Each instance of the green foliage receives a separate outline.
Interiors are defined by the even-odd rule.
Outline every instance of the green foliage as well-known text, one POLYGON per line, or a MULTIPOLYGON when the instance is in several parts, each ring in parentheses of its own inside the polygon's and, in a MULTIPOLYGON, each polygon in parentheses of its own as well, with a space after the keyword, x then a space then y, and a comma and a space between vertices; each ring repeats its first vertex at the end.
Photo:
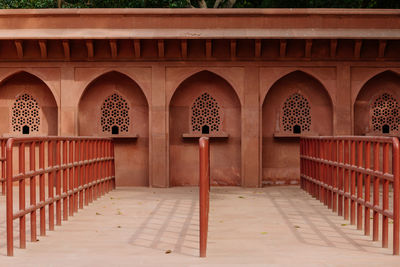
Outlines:
POLYGON ((38 1, 32 0, 0 0, 0 8, 4 9, 8 9, 29 8, 57 8, 57 1, 55 0, 42 0, 38 1))
MULTIPOLYGON (((234 7, 237 8, 393 8, 397 9, 400 8, 400 0, 236 0, 234 7)), ((61 7, 64 8, 184 8, 189 7, 188 1, 194 7, 199 7, 199 0, 114 0, 61 0, 61 7)), ((0 0, 0 9, 7 9, 30 8, 36 9, 39 8, 58 8, 58 0, 0 0)), ((213 7, 215 0, 205 0, 209 8, 213 7)), ((225 0, 219 5, 223 7, 227 0, 225 0)))

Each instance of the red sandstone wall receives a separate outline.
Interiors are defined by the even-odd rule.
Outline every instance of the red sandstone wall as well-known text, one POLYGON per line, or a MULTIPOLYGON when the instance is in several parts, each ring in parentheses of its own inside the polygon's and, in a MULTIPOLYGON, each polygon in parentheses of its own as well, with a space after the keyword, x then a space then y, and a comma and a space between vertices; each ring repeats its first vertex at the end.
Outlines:
MULTIPOLYGON (((20 72, 8 78, 1 83, 0 98, 0 126, 0 132, 5 136, 22 136, 22 131, 14 131, 12 121, 14 104, 19 96, 26 94, 32 97, 39 107, 37 110, 38 114, 30 114, 34 111, 30 107, 24 105, 28 103, 20 103, 25 106, 18 107, 19 112, 26 112, 27 114, 26 118, 33 120, 39 119, 40 121, 34 124, 38 127, 38 131, 32 131, 32 125, 27 121, 15 124, 30 126, 30 135, 57 135, 58 130, 58 109, 53 94, 42 80, 26 72, 20 72)), ((22 116, 18 116, 17 120, 22 116)))
MULTIPOLYGON (((145 97, 139 86, 133 80, 122 74, 116 72, 112 72, 103 75, 90 84, 85 91, 80 101, 78 118, 79 122, 79 135, 84 136, 105 136, 114 138, 115 148, 116 167, 117 185, 126 186, 149 186, 148 161, 148 128, 148 105, 145 97), (104 132, 101 124, 102 106, 105 100, 113 94, 117 94, 125 99, 129 107, 129 124, 127 132, 122 132, 118 135, 114 135, 109 132, 104 132)), ((116 119, 120 116, 114 116, 106 117, 116 119)))
MULTIPOLYGON (((386 93, 394 97, 395 101, 396 99, 399 104, 400 96, 400 76, 393 72, 388 71, 380 74, 376 76, 367 82, 362 88, 358 95, 354 105, 354 133, 357 135, 363 135, 367 134, 372 135, 380 135, 381 133, 374 130, 371 124, 371 118, 372 114, 371 107, 375 99, 384 93, 386 93)), ((396 114, 380 114, 375 117, 379 120, 379 117, 386 117, 392 115, 395 121, 400 116, 396 114)), ((400 132, 399 130, 393 132, 390 134, 398 135, 400 132)), ((379 124, 385 124, 385 121, 379 124)), ((399 122, 394 122, 397 124, 399 122)))
MULTIPOLYGON (((278 80, 270 89, 266 97, 262 107, 262 138, 263 136, 262 151, 262 175, 263 183, 268 184, 274 184, 276 181, 285 183, 291 180, 298 180, 299 174, 299 138, 291 135, 290 131, 285 133, 282 125, 283 109, 283 104, 287 98, 296 93, 302 95, 309 101, 311 117, 310 131, 303 131, 302 133, 310 135, 332 135, 333 131, 332 108, 332 103, 330 98, 323 86, 314 78, 303 72, 296 71, 289 74, 278 80)), ((296 107, 292 109, 293 113, 296 107)))
POLYGON ((170 103, 169 125, 170 143, 169 149, 170 153, 169 161, 170 163, 170 186, 183 185, 198 185, 198 139, 194 138, 182 139, 183 133, 191 133, 191 118, 192 112, 191 107, 196 98, 206 92, 217 101, 220 107, 221 124, 220 131, 229 134, 228 138, 211 139, 211 174, 212 184, 217 185, 241 185, 241 152, 240 148, 241 142, 241 133, 240 128, 241 120, 240 103, 233 88, 224 80, 216 75, 209 72, 201 72, 185 80, 177 89, 170 103))
POLYGON ((0 10, 0 133, 10 136, 10 112, 14 101, 22 92, 29 92, 39 103, 41 120, 39 135, 109 135, 102 132, 100 113, 102 101, 114 92, 118 92, 129 101, 131 121, 128 132, 116 137, 117 185, 168 186, 197 184, 198 153, 195 139, 183 139, 181 134, 190 132, 190 108, 195 98, 205 91, 217 99, 221 106, 222 129, 230 136, 226 139, 212 139, 212 177, 214 184, 225 185, 259 186, 276 182, 286 183, 298 179, 298 139, 282 136, 280 117, 283 101, 294 92, 301 91, 310 102, 312 115, 311 134, 332 135, 368 134, 370 127, 370 103, 378 93, 389 92, 399 101, 400 68, 399 11, 328 10, 123 10, 0 10), (282 137, 273 137, 279 132, 282 137))

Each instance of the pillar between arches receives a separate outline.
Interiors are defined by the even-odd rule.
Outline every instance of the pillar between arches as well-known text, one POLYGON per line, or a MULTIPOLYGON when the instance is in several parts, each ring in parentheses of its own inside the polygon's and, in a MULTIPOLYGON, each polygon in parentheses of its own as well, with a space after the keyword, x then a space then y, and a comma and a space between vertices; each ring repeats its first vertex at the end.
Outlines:
POLYGON ((248 66, 250 67, 245 67, 244 78, 244 98, 242 110, 242 127, 241 125, 242 132, 241 136, 242 140, 241 151, 242 149, 242 155, 241 159, 242 163, 242 187, 257 187, 261 186, 261 181, 260 176, 261 169, 260 138, 260 119, 259 96, 259 67, 248 66))
POLYGON ((166 106, 165 75, 165 66, 156 65, 152 67, 152 94, 150 104, 150 140, 149 153, 150 161, 149 168, 150 180, 149 184, 153 187, 169 187, 168 154, 168 137, 167 114, 168 107, 166 106))
POLYGON ((336 105, 333 103, 334 110, 333 117, 333 131, 334 135, 353 135, 352 123, 354 115, 352 111, 351 88, 351 70, 350 65, 344 64, 339 64, 336 71, 337 75, 337 83, 336 103, 341 103, 340 105, 336 105))
POLYGON ((60 88, 61 88, 61 104, 59 108, 60 112, 59 135, 64 136, 71 136, 78 135, 77 122, 77 117, 76 108, 73 101, 76 96, 80 96, 80 94, 76 94, 76 90, 73 90, 76 86, 73 67, 62 67, 61 70, 60 88))

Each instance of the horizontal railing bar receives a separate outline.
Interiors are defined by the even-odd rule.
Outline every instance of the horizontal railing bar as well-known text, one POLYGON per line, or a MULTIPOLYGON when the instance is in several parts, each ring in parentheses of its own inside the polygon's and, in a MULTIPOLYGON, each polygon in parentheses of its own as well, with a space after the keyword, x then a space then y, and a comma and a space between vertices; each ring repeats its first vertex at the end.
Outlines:
POLYGON ((360 230, 364 228, 364 235, 370 235, 372 223, 373 240, 377 241, 381 235, 383 247, 388 247, 389 239, 389 219, 393 219, 393 255, 400 255, 400 147, 399 138, 392 136, 326 136, 324 137, 305 137, 300 139, 300 187, 320 201, 330 209, 347 219, 360 230), (373 221, 370 222, 371 211, 373 214, 373 221), (393 192, 389 192, 391 183, 393 192), (380 225, 380 215, 383 219, 380 225))
MULTIPOLYGON (((365 202, 366 201, 361 198, 357 198, 356 196, 352 195, 349 193, 342 190, 333 189, 333 191, 349 199, 351 199, 362 205, 371 209, 372 209, 380 214, 388 216, 389 218, 393 219, 393 213, 392 211, 384 210, 378 206, 374 206, 369 202, 365 203, 365 202)), ((320 181, 314 179, 310 177, 303 174, 301 174, 301 177, 321 186, 325 188, 329 188, 330 186, 320 181)))
POLYGON ((6 169, 2 166, 6 173, 5 179, 0 179, 7 187, 6 193, 7 233, 7 255, 12 257, 14 248, 13 243, 13 221, 19 218, 19 236, 20 248, 26 248, 26 217, 30 212, 31 238, 36 240, 36 211, 40 209, 40 235, 46 235, 46 214, 44 207, 48 206, 48 215, 49 229, 54 230, 55 223, 60 226, 62 219, 66 220, 84 206, 115 188, 115 168, 114 145, 111 138, 83 137, 42 137, 8 138, 6 143, 1 144, 6 153, 6 160, 1 162, 4 166, 6 162, 6 169), (20 199, 18 207, 14 213, 13 182, 18 182, 18 191, 16 200, 20 199), (26 195, 26 179, 34 179, 29 182, 30 193, 27 200, 26 195), (39 159, 36 155, 39 147, 39 159), (40 169, 35 169, 38 162, 40 169), (39 189, 37 189, 37 180, 39 184, 39 189), (45 198, 46 187, 48 192, 45 198), (29 161, 29 167, 26 166, 29 161))
POLYGON ((43 202, 44 201, 39 202, 35 205, 32 205, 27 208, 23 210, 19 210, 19 211, 13 214, 13 220, 14 220, 34 211, 46 206, 57 201, 58 200, 64 199, 87 188, 115 178, 115 176, 111 176, 106 178, 105 178, 83 185, 85 186, 80 186, 74 190, 70 190, 66 193, 64 192, 59 195, 55 196, 52 198, 48 198, 43 202))
POLYGON ((389 144, 393 143, 393 138, 395 138, 396 137, 382 136, 376 136, 372 137, 368 136, 314 136, 310 137, 300 137, 304 140, 322 140, 343 141, 357 141, 372 142, 385 143, 389 143, 389 144))
POLYGON ((322 163, 331 166, 356 172, 356 174, 359 173, 387 180, 391 182, 393 182, 393 174, 388 173, 384 173, 380 171, 375 171, 371 169, 367 169, 354 165, 344 163, 340 163, 328 160, 318 158, 314 157, 301 155, 300 158, 312 161, 319 163, 322 163))
POLYGON ((7 139, 13 139, 13 143, 16 144, 24 143, 27 144, 35 142, 56 141, 111 141, 112 139, 113 138, 101 137, 91 137, 93 136, 87 137, 82 136, 78 137, 69 137, 49 136, 39 136, 37 137, 21 137, 16 138, 12 137, 7 139))
POLYGON ((72 163, 57 165, 43 169, 41 169, 33 171, 26 171, 25 174, 21 174, 21 173, 16 175, 12 178, 14 182, 40 175, 62 170, 70 169, 74 167, 78 167, 85 166, 95 163, 109 161, 114 159, 112 157, 108 157, 106 158, 101 158, 90 160, 81 161, 74 163, 72 163))

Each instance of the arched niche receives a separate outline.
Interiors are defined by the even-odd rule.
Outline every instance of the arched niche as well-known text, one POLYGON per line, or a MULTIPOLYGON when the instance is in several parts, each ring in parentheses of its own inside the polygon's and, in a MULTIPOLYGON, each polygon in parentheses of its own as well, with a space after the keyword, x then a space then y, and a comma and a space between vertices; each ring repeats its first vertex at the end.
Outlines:
POLYGON ((299 137, 307 135, 332 135, 333 119, 332 102, 327 92, 320 82, 310 75, 300 71, 296 71, 286 75, 275 82, 268 92, 264 100, 262 108, 262 178, 263 184, 279 184, 296 183, 299 178, 299 137))
POLYGON ((189 77, 180 84, 176 90, 170 102, 169 111, 169 139, 170 143, 169 147, 170 181, 170 186, 194 185, 198 185, 198 138, 183 138, 183 134, 187 134, 202 135, 201 130, 205 124, 201 124, 198 131, 196 133, 196 126, 192 125, 192 119, 198 120, 200 116, 193 116, 193 107, 198 104, 200 99, 208 96, 210 99, 204 99, 205 103, 209 100, 215 101, 215 106, 220 107, 215 115, 221 119, 218 125, 218 132, 213 132, 217 124, 210 124, 208 129, 211 136, 211 176, 212 184, 217 185, 241 185, 241 108, 240 103, 235 91, 229 83, 218 75, 208 71, 203 71, 189 77), (219 134, 224 134, 229 136, 226 138, 212 138, 219 134))
POLYGON ((141 89, 135 81, 125 75, 118 72, 110 72, 100 76, 88 85, 79 101, 78 128, 80 136, 99 136, 110 137, 114 139, 115 149, 116 171, 116 183, 120 186, 149 186, 148 162, 149 154, 148 150, 149 140, 148 111, 148 104, 146 98, 141 89))
POLYGON ((384 101, 383 105, 386 106, 388 104, 397 102, 400 106, 400 75, 391 71, 385 71, 375 76, 364 84, 356 98, 354 105, 354 135, 397 135, 400 133, 399 129, 390 129, 390 131, 385 131, 385 125, 392 125, 394 124, 399 125, 400 118, 400 114, 398 114, 398 109, 395 104, 393 107, 383 107, 375 109, 375 115, 374 112, 374 107, 380 99, 384 101), (378 123, 373 123, 373 118, 380 120, 378 123), (390 119, 394 119, 394 123, 390 123, 390 119), (376 128, 377 124, 382 127, 376 128))
POLYGON ((0 85, 0 119, 3 123, 0 124, 0 132, 5 136, 32 136, 52 135, 54 136, 58 134, 58 109, 56 101, 52 93, 46 84, 39 78, 27 72, 18 72, 5 79, 0 85))

